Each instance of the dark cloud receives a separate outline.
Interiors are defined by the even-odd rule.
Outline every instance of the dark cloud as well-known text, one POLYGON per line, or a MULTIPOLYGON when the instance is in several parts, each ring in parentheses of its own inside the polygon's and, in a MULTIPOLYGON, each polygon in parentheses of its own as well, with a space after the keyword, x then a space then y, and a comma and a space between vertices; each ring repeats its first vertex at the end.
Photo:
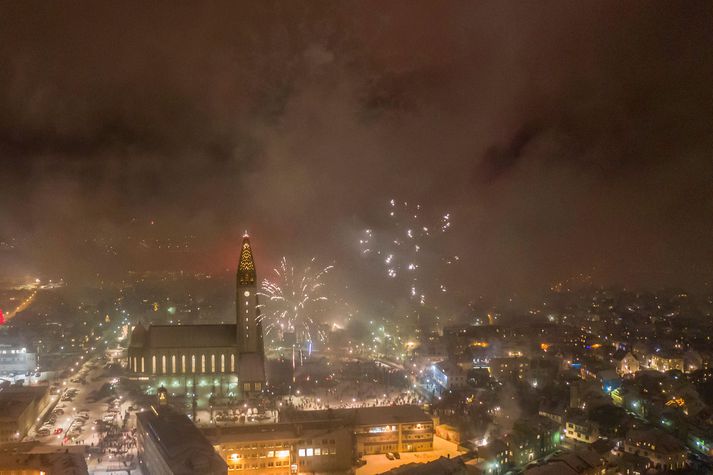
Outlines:
MULTIPOLYGON (((710 220, 713 136, 711 94, 712 17, 708 2, 543 2, 535 6, 514 2, 393 2, 239 2, 187 4, 21 2, 0 5, 0 143, 1 235, 26 238, 28 267, 92 269, 83 245, 87 236, 117 239, 125 235, 195 236, 204 252, 189 265, 204 266, 209 259, 228 259, 237 236, 247 226, 262 237, 269 261, 281 253, 337 259, 351 269, 357 230, 381 221, 388 198, 423 201, 433 212, 452 211, 455 229, 449 246, 459 249, 467 263, 458 274, 464 292, 534 290, 555 279, 594 269, 600 281, 653 285, 695 285, 709 269, 698 266, 713 257, 710 220)), ((146 257, 106 260, 104 269, 146 265, 146 257)))

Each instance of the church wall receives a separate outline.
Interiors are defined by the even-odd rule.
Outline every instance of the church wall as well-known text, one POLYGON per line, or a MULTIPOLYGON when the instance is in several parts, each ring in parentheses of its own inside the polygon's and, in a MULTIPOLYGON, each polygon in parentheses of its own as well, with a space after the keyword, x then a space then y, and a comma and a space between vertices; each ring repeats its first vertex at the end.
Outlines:
POLYGON ((128 365, 130 372, 151 375, 220 374, 233 374, 237 372, 238 356, 238 349, 233 347, 215 348, 164 348, 156 349, 130 348, 128 354, 128 365))

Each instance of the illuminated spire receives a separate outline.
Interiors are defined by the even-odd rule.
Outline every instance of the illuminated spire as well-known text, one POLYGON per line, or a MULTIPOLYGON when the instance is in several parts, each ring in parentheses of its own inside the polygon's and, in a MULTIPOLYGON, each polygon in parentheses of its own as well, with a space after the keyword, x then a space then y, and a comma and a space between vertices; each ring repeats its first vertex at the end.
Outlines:
POLYGON ((254 285, 256 278, 254 261, 252 251, 250 244, 249 238, 246 234, 243 239, 239 264, 238 268, 239 282, 242 285, 254 285))

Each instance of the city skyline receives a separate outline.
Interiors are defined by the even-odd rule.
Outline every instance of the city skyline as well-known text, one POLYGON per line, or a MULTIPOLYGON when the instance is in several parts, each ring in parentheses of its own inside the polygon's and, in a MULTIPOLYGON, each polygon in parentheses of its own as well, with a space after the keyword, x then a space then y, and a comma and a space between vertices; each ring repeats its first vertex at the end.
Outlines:
POLYGON ((87 281, 98 273, 121 278, 129 270, 178 267, 209 271, 231 267, 239 237, 246 226, 268 246, 262 261, 275 268, 283 255, 297 261, 337 262, 333 277, 365 294, 374 268, 360 261, 358 241, 364 228, 387 229, 389 200, 421 204, 432 218, 450 212, 455 226, 444 244, 462 257, 462 265, 451 273, 461 288, 484 294, 537 293, 554 282, 589 273, 598 284, 707 290, 712 252, 710 219, 710 72, 710 14, 704 3, 666 4, 585 2, 575 6, 556 2, 534 8, 516 4, 445 4, 433 18, 430 3, 382 5, 330 3, 247 4, 186 5, 167 12, 156 6, 137 14, 131 5, 55 5, 31 3, 4 6, 0 56, 4 65, 0 101, 0 186, 5 197, 0 204, 0 255, 5 273, 87 281), (166 247, 187 245, 193 253, 164 253, 166 247), (351 269, 348 280, 339 267, 351 269))

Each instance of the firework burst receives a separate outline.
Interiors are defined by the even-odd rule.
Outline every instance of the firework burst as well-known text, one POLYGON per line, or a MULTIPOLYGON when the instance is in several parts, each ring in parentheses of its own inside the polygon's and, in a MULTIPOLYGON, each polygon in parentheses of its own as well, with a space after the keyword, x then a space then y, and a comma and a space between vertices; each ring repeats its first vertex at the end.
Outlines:
MULTIPOLYGON (((387 214, 389 226, 384 227, 378 232, 370 228, 363 230, 359 241, 362 257, 373 259, 383 265, 385 274, 388 279, 404 283, 410 299, 425 305, 430 289, 420 276, 424 267, 428 269, 428 275, 433 276, 440 273, 434 271, 434 267, 453 264, 459 260, 458 255, 445 255, 441 246, 441 236, 451 231, 451 214, 447 212, 436 219, 427 219, 421 205, 402 202, 393 199, 388 202, 387 214)), ((440 281, 437 287, 438 292, 443 293, 447 291, 446 285, 440 281)))
POLYGON ((312 259, 307 267, 296 271, 287 259, 283 257, 278 268, 273 269, 275 276, 271 279, 264 279, 261 285, 261 291, 257 294, 263 297, 262 303, 258 306, 261 310, 261 319, 266 334, 275 334, 294 333, 297 345, 301 347, 305 343, 311 345, 315 341, 323 341, 325 337, 324 333, 315 319, 323 310, 323 304, 328 298, 322 294, 324 284, 321 278, 332 269, 332 265, 316 270, 312 269, 316 264, 316 258, 312 259))

